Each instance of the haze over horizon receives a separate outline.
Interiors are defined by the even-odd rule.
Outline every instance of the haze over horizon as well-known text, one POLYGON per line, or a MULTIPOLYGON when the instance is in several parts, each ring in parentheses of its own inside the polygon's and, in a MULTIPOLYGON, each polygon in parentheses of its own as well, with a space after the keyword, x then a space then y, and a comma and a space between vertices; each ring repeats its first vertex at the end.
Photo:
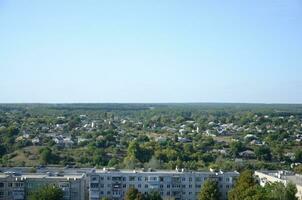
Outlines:
POLYGON ((104 102, 123 103, 135 102, 139 103, 190 102, 285 103, 302 103, 302 53, 302 3, 298 0, 289 1, 273 0, 264 1, 258 0, 247 2, 236 0, 216 3, 212 1, 154 1, 150 2, 134 1, 44 1, 16 1, 2 0, 0 4, 0 92, 0 103, 100 103, 104 102))

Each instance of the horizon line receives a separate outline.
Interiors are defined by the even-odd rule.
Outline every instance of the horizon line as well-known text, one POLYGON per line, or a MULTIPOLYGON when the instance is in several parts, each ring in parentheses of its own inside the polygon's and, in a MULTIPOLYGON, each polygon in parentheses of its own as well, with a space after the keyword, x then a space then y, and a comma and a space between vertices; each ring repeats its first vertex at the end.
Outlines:
POLYGON ((14 104, 48 104, 52 105, 59 104, 245 104, 272 105, 302 105, 302 103, 298 103, 294 102, 295 103, 287 102, 214 102, 216 101, 210 102, 199 102, 195 101, 189 102, 191 101, 183 102, 138 102, 92 102, 86 101, 88 102, 0 102, 0 105, 7 104, 5 105, 14 104))

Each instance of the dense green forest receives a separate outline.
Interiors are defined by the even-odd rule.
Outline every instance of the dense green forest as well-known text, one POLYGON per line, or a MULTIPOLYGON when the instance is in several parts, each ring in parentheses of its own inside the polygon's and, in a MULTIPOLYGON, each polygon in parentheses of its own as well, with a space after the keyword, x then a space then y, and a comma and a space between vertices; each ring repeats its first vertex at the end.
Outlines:
POLYGON ((43 165, 53 165, 75 167, 149 168, 174 169, 175 167, 196 170, 216 169, 227 170, 260 169, 291 169, 301 173, 302 151, 302 105, 270 104, 244 104, 193 103, 189 104, 0 104, 0 165, 5 166, 28 166, 35 167, 43 165))

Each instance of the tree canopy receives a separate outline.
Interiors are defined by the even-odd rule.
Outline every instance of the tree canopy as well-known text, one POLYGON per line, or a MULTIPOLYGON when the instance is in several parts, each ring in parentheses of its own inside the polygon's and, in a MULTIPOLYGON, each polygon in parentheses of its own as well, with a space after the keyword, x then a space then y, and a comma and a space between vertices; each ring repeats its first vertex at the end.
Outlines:
POLYGON ((286 185, 280 182, 278 182, 267 184, 263 187, 262 187, 258 184, 253 176, 253 175, 252 171, 245 171, 243 172, 242 172, 237 181, 234 188, 229 192, 228 197, 229 200, 297 200, 296 194, 297 190, 296 186, 292 183, 287 183, 286 185))
POLYGON ((209 179, 205 181, 201 188, 199 196, 199 200, 219 200, 219 191, 217 182, 209 179))
POLYGON ((59 187, 52 185, 46 185, 34 191, 29 195, 28 200, 63 200, 63 192, 59 187))

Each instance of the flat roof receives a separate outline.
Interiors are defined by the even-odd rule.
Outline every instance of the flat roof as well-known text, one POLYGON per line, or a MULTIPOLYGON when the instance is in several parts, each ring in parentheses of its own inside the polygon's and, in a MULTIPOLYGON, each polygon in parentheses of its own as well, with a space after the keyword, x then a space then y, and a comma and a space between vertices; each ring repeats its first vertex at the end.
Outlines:
POLYGON ((144 174, 206 174, 210 175, 221 174, 230 174, 239 175, 239 173, 235 171, 227 172, 219 172, 201 171, 185 171, 167 170, 156 170, 152 171, 136 170, 129 170, 125 169, 117 170, 105 170, 97 169, 93 172, 96 173, 120 173, 135 174, 139 173, 144 174))
POLYGON ((295 183, 294 184, 302 186, 302 175, 296 174, 294 172, 288 171, 279 171, 273 170, 275 171, 256 171, 276 178, 280 178, 278 179, 288 181, 295 183))
POLYGON ((80 179, 84 177, 84 174, 55 174, 37 173, 33 173, 15 174, 11 173, 11 174, 0 173, 0 178, 6 178, 10 176, 10 175, 15 178, 28 179, 41 179, 45 178, 50 179, 48 178, 61 179, 80 179))

